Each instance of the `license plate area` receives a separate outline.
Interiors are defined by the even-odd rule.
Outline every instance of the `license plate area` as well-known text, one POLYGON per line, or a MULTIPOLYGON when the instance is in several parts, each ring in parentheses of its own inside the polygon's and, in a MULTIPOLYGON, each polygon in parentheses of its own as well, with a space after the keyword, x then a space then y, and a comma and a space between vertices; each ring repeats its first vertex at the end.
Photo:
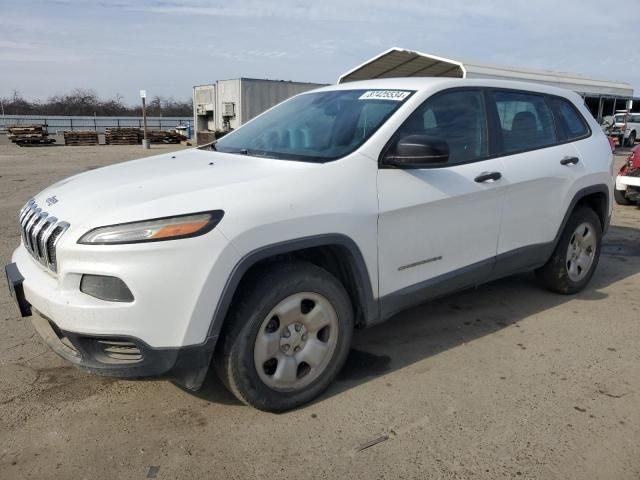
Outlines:
POLYGON ((5 266, 5 272, 8 286, 11 297, 15 300, 22 317, 28 317, 32 315, 31 306, 25 298, 23 285, 24 279, 14 262, 5 266))

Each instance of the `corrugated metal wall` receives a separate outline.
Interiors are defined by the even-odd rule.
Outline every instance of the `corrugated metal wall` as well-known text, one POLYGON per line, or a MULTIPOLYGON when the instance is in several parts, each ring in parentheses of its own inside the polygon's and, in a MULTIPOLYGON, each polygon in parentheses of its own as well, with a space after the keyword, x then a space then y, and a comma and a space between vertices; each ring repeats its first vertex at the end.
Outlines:
POLYGON ((241 123, 245 123, 256 116, 275 105, 295 95, 324 86, 319 84, 282 81, 251 79, 241 79, 241 86, 242 94, 240 116, 241 123))

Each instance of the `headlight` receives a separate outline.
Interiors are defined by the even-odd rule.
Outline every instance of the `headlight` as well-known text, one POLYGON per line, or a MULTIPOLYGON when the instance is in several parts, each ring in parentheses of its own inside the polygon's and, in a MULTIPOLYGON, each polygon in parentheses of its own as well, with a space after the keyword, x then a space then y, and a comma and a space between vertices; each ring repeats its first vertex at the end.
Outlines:
POLYGON ((102 245, 125 244, 171 240, 199 236, 211 231, 220 221, 225 214, 221 209, 215 211, 152 219, 144 221, 132 222, 95 228, 84 235, 77 242, 81 244, 98 244, 102 245))

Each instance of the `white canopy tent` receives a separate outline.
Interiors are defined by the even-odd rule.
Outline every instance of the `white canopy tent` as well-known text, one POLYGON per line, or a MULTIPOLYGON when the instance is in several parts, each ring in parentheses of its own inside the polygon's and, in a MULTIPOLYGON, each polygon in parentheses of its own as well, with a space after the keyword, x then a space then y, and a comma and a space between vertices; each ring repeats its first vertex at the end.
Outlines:
POLYGON ((576 74, 541 70, 537 71, 515 67, 496 66, 472 62, 453 60, 417 51, 403 49, 395 47, 385 51, 340 76, 337 83, 380 78, 407 77, 441 77, 503 79, 542 83, 572 90, 586 98, 597 99, 595 116, 601 117, 604 100, 609 99, 618 104, 620 108, 624 108, 626 102, 633 98, 633 89, 630 84, 618 81, 600 80, 576 74))

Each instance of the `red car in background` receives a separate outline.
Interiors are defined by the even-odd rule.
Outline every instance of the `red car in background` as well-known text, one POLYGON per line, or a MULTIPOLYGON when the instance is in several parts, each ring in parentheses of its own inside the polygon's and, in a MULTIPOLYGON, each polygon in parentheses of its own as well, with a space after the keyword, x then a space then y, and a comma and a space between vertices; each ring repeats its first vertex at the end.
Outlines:
POLYGON ((637 204, 640 200, 640 145, 636 145, 632 150, 624 165, 620 169, 617 175, 614 194, 616 203, 623 205, 637 204))

